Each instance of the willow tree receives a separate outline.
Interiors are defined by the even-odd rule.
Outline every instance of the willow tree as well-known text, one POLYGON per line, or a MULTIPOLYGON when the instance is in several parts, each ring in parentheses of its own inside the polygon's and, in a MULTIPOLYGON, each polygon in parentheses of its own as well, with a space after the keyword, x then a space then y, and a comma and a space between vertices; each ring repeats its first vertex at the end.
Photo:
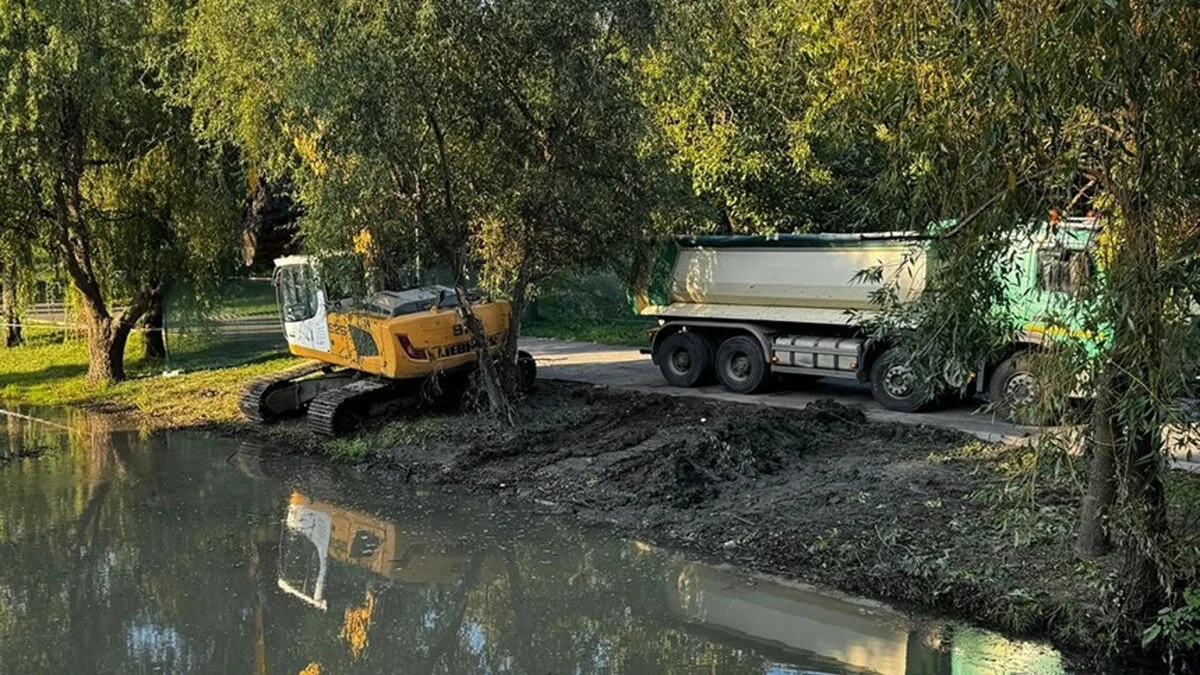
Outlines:
POLYGON ((638 209, 648 201, 638 187, 641 165, 637 160, 639 119, 630 84, 632 37, 644 28, 635 4, 597 0, 564 2, 426 2, 419 0, 355 1, 201 0, 190 17, 186 44, 190 82, 181 97, 195 109, 199 128, 210 139, 235 143, 270 179, 287 179, 305 213, 300 224, 310 250, 348 251, 365 230, 373 241, 391 240, 392 257, 414 260, 421 252, 451 265, 461 294, 482 267, 494 289, 514 299, 508 358, 513 358, 525 289, 540 276, 565 266, 602 262, 643 223, 638 209))
MULTIPOLYGON (((1163 478, 1167 463, 1162 440, 1164 428, 1190 429, 1176 402, 1185 394, 1194 339, 1189 318, 1196 279, 1193 262, 1200 163, 1195 152, 1200 101, 1200 11, 1191 3, 1176 0, 1042 3, 1023 0, 955 3, 933 0, 899 4, 875 0, 849 3, 823 42, 838 55, 824 79, 829 93, 821 113, 825 125, 873 123, 884 148, 885 167, 867 196, 905 230, 955 218, 960 225, 936 235, 938 253, 951 262, 931 278, 929 297, 906 311, 917 327, 913 348, 979 355, 995 337, 990 331, 946 331, 945 326, 1004 326, 989 319, 1006 310, 1001 270, 1011 237, 1031 232, 1052 211, 1099 211, 1103 228, 1095 253, 1102 274, 1084 320, 1093 328, 1092 354, 1060 361, 1071 381, 1086 380, 1094 395, 1091 476, 1082 514, 1078 550, 1085 558, 1104 554, 1112 541, 1122 569, 1110 599, 1124 628, 1135 625, 1180 592, 1193 572, 1178 564, 1180 550, 1168 520, 1163 478)), ((1081 354, 1064 341, 1055 352, 1081 354)))
POLYGON ((161 92, 157 55, 164 37, 172 35, 171 17, 179 17, 181 8, 155 0, 119 3, 52 0, 25 0, 0 4, 0 67, 6 85, 0 95, 0 125, 19 183, 18 215, 36 223, 37 238, 66 272, 86 309, 90 382, 105 382, 123 379, 126 339, 154 300, 166 275, 177 274, 197 250, 182 252, 181 243, 189 241, 205 248, 213 242, 212 231, 188 230, 197 223, 218 228, 233 221, 220 209, 208 211, 219 191, 220 172, 212 173, 212 158, 188 142, 188 112, 167 106, 161 92))
POLYGON ((870 123, 824 127, 820 115, 832 92, 825 79, 838 57, 829 42, 839 12, 836 7, 798 0, 702 0, 691 2, 668 0, 659 3, 655 44, 639 62, 641 97, 654 123, 655 134, 674 167, 689 177, 695 193, 718 211, 721 230, 730 233, 837 231, 878 227, 878 214, 863 197, 882 168, 881 148, 870 123))
POLYGON ((477 216, 472 237, 487 281, 510 296, 513 305, 506 354, 513 354, 530 287, 565 269, 581 270, 615 266, 632 251, 631 244, 649 229, 664 197, 650 191, 661 184, 661 165, 644 150, 646 117, 637 99, 635 61, 651 36, 651 15, 644 3, 606 0, 567 1, 505 0, 466 13, 456 37, 464 59, 459 76, 478 83, 464 101, 479 131, 469 150, 485 160, 487 198, 477 216))

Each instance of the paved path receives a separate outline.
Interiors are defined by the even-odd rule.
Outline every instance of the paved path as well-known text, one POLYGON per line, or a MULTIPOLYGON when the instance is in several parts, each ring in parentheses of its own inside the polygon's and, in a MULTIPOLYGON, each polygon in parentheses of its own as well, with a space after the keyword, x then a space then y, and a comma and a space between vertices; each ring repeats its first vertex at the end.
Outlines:
POLYGON ((689 389, 673 387, 667 384, 649 357, 632 348, 535 338, 522 339, 522 347, 534 355, 538 362, 539 377, 596 384, 639 391, 759 404, 798 409, 820 399, 832 399, 845 404, 862 408, 869 419, 875 421, 923 424, 960 430, 989 441, 1012 441, 1031 438, 1037 429, 1016 426, 981 410, 978 402, 968 402, 947 410, 918 414, 899 413, 887 410, 874 401, 867 386, 833 379, 789 386, 787 382, 766 394, 750 395, 733 394, 718 386, 689 389))

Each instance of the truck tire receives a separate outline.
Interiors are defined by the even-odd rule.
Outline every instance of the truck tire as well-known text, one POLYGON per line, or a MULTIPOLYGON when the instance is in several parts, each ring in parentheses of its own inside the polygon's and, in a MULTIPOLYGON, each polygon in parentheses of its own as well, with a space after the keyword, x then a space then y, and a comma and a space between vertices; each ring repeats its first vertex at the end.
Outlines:
POLYGON ((1019 353, 1008 358, 994 369, 988 383, 988 398, 994 405, 996 414, 1017 424, 1038 424, 1035 411, 1028 405, 1035 402, 1039 389, 1038 381, 1032 370, 1032 362, 1029 354, 1019 353))
POLYGON ((712 341, 706 336, 691 332, 677 332, 664 339, 657 348, 656 360, 664 377, 670 385, 681 387, 693 387, 706 383, 711 376, 713 365, 713 350, 712 341))
POLYGON ((900 352, 894 349, 889 349, 879 356, 871 366, 869 377, 873 397, 884 407, 893 411, 910 413, 924 410, 932 399, 928 392, 916 382, 911 370, 906 364, 900 352))
POLYGON ((750 336, 736 336, 728 339, 720 346, 716 358, 716 370, 717 378, 726 389, 735 393, 747 394, 759 392, 769 380, 768 366, 765 355, 758 341, 750 336))

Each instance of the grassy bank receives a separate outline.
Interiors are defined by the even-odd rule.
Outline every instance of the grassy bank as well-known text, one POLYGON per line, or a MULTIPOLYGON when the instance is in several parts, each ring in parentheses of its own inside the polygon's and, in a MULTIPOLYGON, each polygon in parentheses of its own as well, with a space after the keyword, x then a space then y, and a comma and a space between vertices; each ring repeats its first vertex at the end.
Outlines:
POLYGON ((522 327, 522 334, 529 337, 548 338, 586 342, 617 346, 647 347, 649 343, 647 333, 655 327, 654 321, 614 322, 610 323, 583 321, 573 322, 533 322, 522 327))
POLYGON ((237 420, 237 397, 241 386, 251 378, 296 364, 292 357, 272 358, 242 366, 190 372, 172 376, 162 376, 164 365, 161 361, 142 359, 144 348, 140 334, 133 334, 126 351, 126 370, 131 379, 111 386, 96 388, 86 384, 87 356, 85 343, 56 330, 32 329, 26 331, 27 343, 16 349, 0 349, 0 400, 10 404, 40 406, 73 406, 129 415, 148 427, 183 427, 237 420))
MULTIPOLYGON (((297 360, 291 356, 248 354, 256 358, 249 364, 189 370, 180 374, 163 376, 164 371, 177 364, 218 364, 224 357, 247 356, 202 344, 195 354, 180 351, 169 365, 160 360, 143 358, 144 346, 141 333, 132 333, 126 351, 127 381, 98 389, 86 384, 87 352, 81 337, 58 329, 26 327, 26 344, 14 349, 0 349, 0 402, 11 405, 80 407, 126 415, 151 428, 196 426, 207 424, 225 424, 238 421, 237 398, 241 387, 252 378, 296 365, 297 360)), ((525 333, 531 336, 586 341, 612 345, 645 346, 646 332, 653 324, 543 323, 529 326, 525 333)), ((179 342, 184 350, 191 344, 179 342)))

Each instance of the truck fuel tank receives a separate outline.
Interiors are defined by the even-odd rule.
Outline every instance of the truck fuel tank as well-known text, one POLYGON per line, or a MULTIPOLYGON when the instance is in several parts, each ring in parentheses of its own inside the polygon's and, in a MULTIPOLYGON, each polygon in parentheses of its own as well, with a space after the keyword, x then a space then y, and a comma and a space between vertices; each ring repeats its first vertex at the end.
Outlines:
POLYGON ((784 335, 775 338, 772 347, 772 370, 785 373, 818 374, 828 376, 855 377, 864 340, 857 338, 850 338, 784 335))

